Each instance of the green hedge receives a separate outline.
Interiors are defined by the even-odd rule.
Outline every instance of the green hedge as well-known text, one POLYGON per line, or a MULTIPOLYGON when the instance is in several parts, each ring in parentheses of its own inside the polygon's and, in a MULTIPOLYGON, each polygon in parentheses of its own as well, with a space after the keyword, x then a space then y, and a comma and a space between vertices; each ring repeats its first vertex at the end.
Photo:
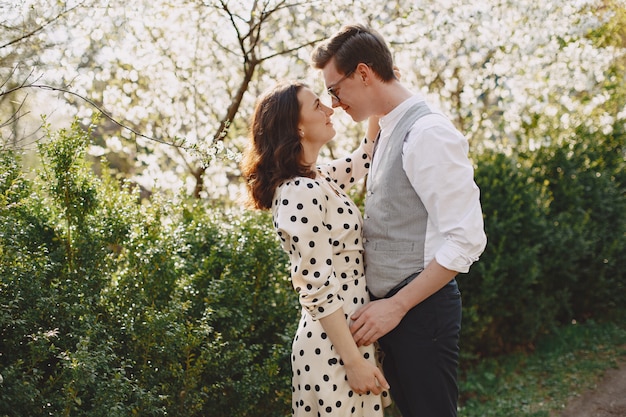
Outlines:
POLYGON ((472 266, 468 274, 457 277, 463 296, 462 352, 466 355, 487 355, 499 353, 531 341, 546 323, 551 323, 555 317, 556 295, 544 292, 542 244, 546 228, 547 207, 543 200, 543 192, 528 175, 523 163, 518 159, 494 152, 486 152, 477 157, 475 176, 480 189, 487 237, 487 245, 479 261, 472 266))
POLYGON ((44 166, 37 181, 29 181, 22 175, 18 156, 10 152, 1 152, 0 201, 0 376, 0 416, 159 416, 283 416, 290 407, 290 340, 300 311, 288 278, 287 260, 268 225, 270 221, 265 213, 237 215, 225 214, 205 206, 157 200, 142 205, 129 186, 120 186, 105 172, 100 180, 93 175, 83 156, 90 136, 76 125, 53 136, 51 143, 40 148, 44 166))
POLYGON ((626 302, 626 197, 626 137, 623 124, 616 124, 616 130, 609 135, 579 131, 576 137, 562 145, 543 149, 536 156, 532 175, 546 185, 550 199, 550 209, 548 216, 550 230, 546 237, 545 252, 550 262, 545 263, 544 274, 550 278, 551 291, 567 289, 569 297, 562 306, 561 319, 584 319, 596 316, 605 317, 621 312, 626 302))
MULTIPOLYGON (((105 170, 101 177, 94 176, 84 157, 91 133, 76 126, 50 135, 50 142, 40 148, 43 168, 34 181, 22 174, 19 156, 9 151, 0 151, 0 395, 0 416, 286 416, 290 409, 290 343, 300 312, 289 280, 286 254, 279 248, 268 213, 225 213, 206 202, 179 202, 157 197, 143 205, 130 184, 121 185, 105 170)), ((491 151, 474 156, 477 182, 481 189, 489 246, 469 274, 459 277, 464 303, 462 349, 466 360, 532 346, 539 336, 572 319, 617 319, 626 299, 624 272, 626 261, 624 134, 620 130, 608 135, 581 131, 576 140, 513 156, 491 151)))
POLYGON ((468 274, 459 277, 464 303, 463 335, 461 341, 464 353, 470 357, 502 353, 519 348, 532 348, 538 337, 565 323, 593 318, 599 320, 623 319, 623 307, 626 303, 626 153, 623 126, 617 125, 614 133, 607 135, 582 129, 571 140, 543 147, 533 152, 520 153, 510 156, 491 151, 476 155, 476 181, 480 187, 488 243, 480 261, 473 266, 468 274))

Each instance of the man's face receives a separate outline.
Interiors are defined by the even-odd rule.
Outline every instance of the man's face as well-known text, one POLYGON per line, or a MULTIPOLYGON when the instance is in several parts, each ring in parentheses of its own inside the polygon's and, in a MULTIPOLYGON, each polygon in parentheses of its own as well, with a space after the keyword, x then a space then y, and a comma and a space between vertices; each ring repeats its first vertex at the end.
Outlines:
POLYGON ((367 118, 367 115, 363 115, 363 96, 362 85, 354 69, 345 74, 339 72, 336 67, 334 59, 333 58, 322 70, 327 90, 332 99, 332 108, 340 107, 350 115, 354 121, 359 122, 367 118))

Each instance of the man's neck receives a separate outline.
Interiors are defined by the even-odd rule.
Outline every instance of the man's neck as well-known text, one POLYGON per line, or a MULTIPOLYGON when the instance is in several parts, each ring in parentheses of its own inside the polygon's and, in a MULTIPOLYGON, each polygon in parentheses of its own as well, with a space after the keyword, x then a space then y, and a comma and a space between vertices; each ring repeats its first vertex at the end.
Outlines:
POLYGON ((380 116, 385 116, 403 102, 412 96, 413 93, 396 80, 388 83, 380 83, 376 93, 377 97, 376 102, 377 103, 376 110, 376 114, 380 116))

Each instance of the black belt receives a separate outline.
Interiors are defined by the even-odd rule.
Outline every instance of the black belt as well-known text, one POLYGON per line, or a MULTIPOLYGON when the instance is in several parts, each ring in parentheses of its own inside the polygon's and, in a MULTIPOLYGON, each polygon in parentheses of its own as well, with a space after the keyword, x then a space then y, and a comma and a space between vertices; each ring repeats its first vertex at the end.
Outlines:
POLYGON ((404 279, 398 284, 390 290, 387 294, 382 297, 377 297, 370 293, 370 297, 373 301, 374 300, 382 298, 389 298, 398 293, 401 289, 407 285, 421 273, 421 271, 412 274, 408 276, 408 277, 404 279))

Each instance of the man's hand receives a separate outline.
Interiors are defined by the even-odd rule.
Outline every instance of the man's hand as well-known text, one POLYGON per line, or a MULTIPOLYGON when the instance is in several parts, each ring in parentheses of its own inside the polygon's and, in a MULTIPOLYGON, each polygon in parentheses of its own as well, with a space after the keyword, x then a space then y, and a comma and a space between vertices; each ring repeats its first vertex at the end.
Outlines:
POLYGON ((400 322, 406 313, 399 305, 390 299, 379 299, 369 303, 355 312, 351 317, 352 321, 350 328, 352 334, 355 341, 358 346, 370 345, 395 328, 400 322))

